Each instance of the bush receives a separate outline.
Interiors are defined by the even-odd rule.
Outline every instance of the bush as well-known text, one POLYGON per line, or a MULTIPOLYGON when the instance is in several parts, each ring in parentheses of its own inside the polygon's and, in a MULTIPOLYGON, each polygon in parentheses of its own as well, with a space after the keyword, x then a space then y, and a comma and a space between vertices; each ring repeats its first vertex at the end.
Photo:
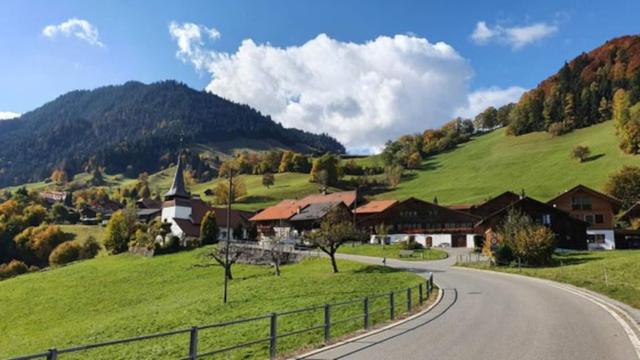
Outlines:
POLYGON ((90 259, 95 257, 99 253, 102 248, 101 244, 99 242, 96 238, 92 236, 88 236, 82 244, 80 251, 80 259, 90 259))
POLYGON ((0 264, 0 279, 4 279, 22 274, 27 273, 29 270, 25 263, 17 260, 13 260, 7 264, 0 264))
POLYGON ((576 159, 582 162, 586 161, 589 157, 591 153, 590 148, 587 146, 581 145, 577 145, 573 147, 572 152, 571 154, 572 158, 576 159))
POLYGON ((424 246, 420 243, 419 243, 414 240, 409 240, 405 241, 401 241, 399 247, 403 250, 417 250, 424 249, 424 246))
POLYGON ((49 257, 49 261, 50 265, 61 265, 69 263, 80 259, 81 245, 76 241, 68 241, 57 246, 51 253, 49 257))
POLYGON ((548 132, 553 136, 560 136, 570 132, 571 128, 564 122, 557 122, 557 123, 550 124, 548 128, 548 132))

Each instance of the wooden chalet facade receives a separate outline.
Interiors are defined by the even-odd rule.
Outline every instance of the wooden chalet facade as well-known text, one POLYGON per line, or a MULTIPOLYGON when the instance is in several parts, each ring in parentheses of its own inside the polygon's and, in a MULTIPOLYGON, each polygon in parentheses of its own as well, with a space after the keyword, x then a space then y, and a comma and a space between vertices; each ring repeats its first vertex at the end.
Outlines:
POLYGON ((582 185, 578 185, 573 188, 563 193, 548 201, 548 204, 553 206, 570 214, 575 218, 589 223, 587 230, 587 237, 589 245, 589 249, 606 249, 610 250, 616 248, 615 239, 615 229, 616 215, 620 210, 622 204, 621 201, 612 197, 582 185))
POLYGON ((357 223, 359 228, 368 232, 371 236, 371 243, 383 241, 396 242, 412 239, 426 246, 475 247, 475 239, 474 224, 481 219, 471 214, 454 210, 415 198, 410 198, 400 202, 377 203, 364 205, 356 209, 357 223), (387 239, 380 239, 376 233, 376 227, 383 223, 388 229, 387 239), (376 207, 380 210, 373 211, 376 207))
POLYGON ((495 241, 497 235, 497 231, 504 222, 510 210, 517 210, 528 216, 537 223, 546 226, 555 234, 556 240, 556 247, 562 249, 587 250, 587 231, 588 223, 573 217, 568 213, 553 206, 525 196, 497 211, 487 216, 476 224, 476 230, 484 235, 484 241, 495 241))

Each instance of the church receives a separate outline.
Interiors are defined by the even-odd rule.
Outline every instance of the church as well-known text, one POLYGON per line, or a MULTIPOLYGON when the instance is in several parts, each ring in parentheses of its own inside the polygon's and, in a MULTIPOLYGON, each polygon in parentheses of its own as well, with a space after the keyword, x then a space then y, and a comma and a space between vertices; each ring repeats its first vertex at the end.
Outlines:
POLYGON ((184 246, 190 239, 199 239, 200 235, 200 226, 203 218, 208 211, 214 211, 219 230, 218 240, 226 240, 230 231, 232 240, 246 240, 248 236, 248 230, 251 225, 248 219, 255 215, 250 212, 235 210, 230 210, 230 230, 227 226, 227 209, 222 207, 212 207, 198 196, 191 195, 186 188, 183 174, 184 166, 181 155, 178 158, 176 170, 171 187, 165 194, 162 206, 161 221, 171 224, 170 228, 172 235, 180 239, 180 243, 184 246))

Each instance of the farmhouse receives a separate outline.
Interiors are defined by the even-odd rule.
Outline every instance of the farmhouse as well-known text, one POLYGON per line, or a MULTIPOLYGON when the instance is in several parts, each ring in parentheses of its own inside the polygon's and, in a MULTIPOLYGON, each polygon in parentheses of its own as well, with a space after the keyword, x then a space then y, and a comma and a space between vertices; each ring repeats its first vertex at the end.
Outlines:
POLYGON ((476 224, 476 230, 484 235, 484 241, 495 241, 497 234, 497 230, 504 221, 510 210, 517 210, 532 218, 535 222, 546 226, 555 234, 557 247, 564 249, 586 250, 587 246, 586 231, 589 224, 582 220, 573 217, 568 213, 553 206, 525 196, 523 196, 516 201, 497 211, 485 217, 476 224))
POLYGON ((410 198, 403 201, 374 201, 355 209, 358 227, 368 232, 371 236, 371 243, 383 241, 392 243, 406 240, 418 242, 427 247, 436 246, 468 247, 473 248, 475 244, 474 224, 481 219, 476 216, 465 212, 453 210, 445 207, 414 198, 410 198), (386 226, 388 234, 385 239, 380 239, 376 232, 380 225, 386 226))
POLYGON ((583 220, 589 224, 587 231, 587 238, 590 249, 615 249, 615 216, 620 210, 622 204, 621 201, 612 197, 582 185, 577 185, 554 198, 548 201, 549 204, 570 214, 577 219, 583 220))
POLYGON ((318 226, 321 220, 332 207, 342 204, 350 210, 357 202, 357 195, 355 191, 345 191, 343 192, 313 194, 298 200, 284 200, 277 204, 261 211, 251 218, 250 221, 256 224, 261 237, 271 237, 276 236, 280 237, 297 239, 301 236, 303 231, 310 230, 318 226))
POLYGON ((227 209, 211 207, 205 202, 197 196, 192 196, 186 190, 183 175, 183 167, 181 159, 179 157, 176 171, 172 185, 169 191, 165 194, 165 198, 162 204, 161 218, 162 222, 166 222, 171 224, 171 233, 185 243, 187 239, 199 238, 200 234, 200 226, 203 218, 208 211, 214 211, 219 230, 219 240, 226 240, 229 233, 234 240, 246 239, 248 235, 248 230, 250 226, 249 219, 253 214, 249 212, 235 210, 231 210, 229 218, 230 227, 227 227, 227 209))

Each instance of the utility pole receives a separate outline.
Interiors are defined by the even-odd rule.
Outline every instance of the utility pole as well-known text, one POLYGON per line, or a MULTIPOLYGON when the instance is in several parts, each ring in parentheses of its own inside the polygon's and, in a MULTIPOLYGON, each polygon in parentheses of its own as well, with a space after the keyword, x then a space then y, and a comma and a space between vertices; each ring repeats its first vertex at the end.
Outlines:
POLYGON ((228 282, 229 256, 231 235, 230 222, 231 205, 232 201, 233 175, 233 170, 229 169, 228 177, 229 179, 229 186, 227 206, 227 223, 226 221, 227 229, 227 238, 225 246, 225 260, 224 283, 224 288, 223 303, 226 304, 228 297, 228 282))

